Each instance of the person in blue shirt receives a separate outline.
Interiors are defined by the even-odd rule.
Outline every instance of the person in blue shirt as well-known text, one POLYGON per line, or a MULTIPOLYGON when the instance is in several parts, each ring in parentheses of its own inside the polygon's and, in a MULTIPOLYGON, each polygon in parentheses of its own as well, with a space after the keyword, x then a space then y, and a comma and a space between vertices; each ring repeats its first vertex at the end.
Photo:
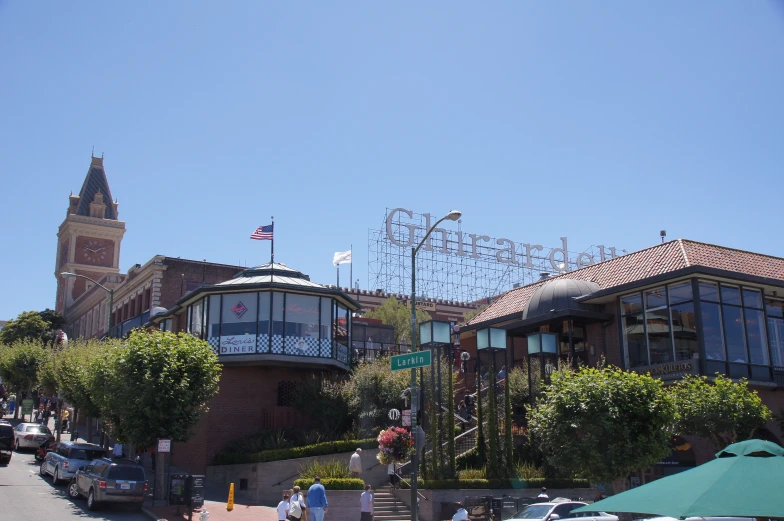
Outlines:
POLYGON ((310 521, 323 521, 328 509, 328 504, 324 487, 320 482, 320 477, 315 477, 314 483, 308 490, 307 498, 308 508, 310 512, 310 521))

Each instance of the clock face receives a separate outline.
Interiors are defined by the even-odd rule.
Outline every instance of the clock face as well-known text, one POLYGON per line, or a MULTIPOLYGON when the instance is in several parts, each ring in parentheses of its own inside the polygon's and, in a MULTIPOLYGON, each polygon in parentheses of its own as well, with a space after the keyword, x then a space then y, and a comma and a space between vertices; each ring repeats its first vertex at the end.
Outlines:
POLYGON ((107 249, 101 241, 94 240, 90 240, 83 246, 83 258, 86 263, 103 264, 107 254, 107 249))

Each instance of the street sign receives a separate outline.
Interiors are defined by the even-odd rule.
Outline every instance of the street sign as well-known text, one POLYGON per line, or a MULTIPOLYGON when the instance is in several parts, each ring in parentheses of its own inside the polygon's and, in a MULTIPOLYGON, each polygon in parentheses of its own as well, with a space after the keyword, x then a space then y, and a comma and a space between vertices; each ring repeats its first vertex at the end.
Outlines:
POLYGON ((389 411, 388 416, 390 420, 396 421, 400 419, 400 411, 397 409, 395 409, 394 408, 389 411))
POLYGON ((158 439, 157 452, 160 453, 170 453, 171 451, 171 440, 169 439, 158 439))
POLYGON ((431 363, 431 350, 424 350, 400 355, 395 355, 390 358, 392 371, 403 370, 429 366, 431 363))
POLYGON ((410 427, 411 425, 411 410, 402 410, 402 425, 406 427, 410 427))
POLYGON ((33 399, 23 399, 21 403, 21 410, 22 414, 31 413, 32 413, 34 403, 33 399))

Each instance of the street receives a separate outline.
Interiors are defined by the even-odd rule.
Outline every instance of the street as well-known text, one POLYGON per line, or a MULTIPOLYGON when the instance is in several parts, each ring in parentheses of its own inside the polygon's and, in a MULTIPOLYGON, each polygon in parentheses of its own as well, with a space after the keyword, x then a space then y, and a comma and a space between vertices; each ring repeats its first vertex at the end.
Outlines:
POLYGON ((67 497, 65 484, 53 486, 50 478, 44 479, 39 476, 39 465, 35 460, 33 451, 15 452, 9 465, 5 466, 0 465, 0 519, 10 521, 58 521, 63 520, 90 519, 110 521, 141 521, 149 519, 145 514, 127 511, 125 506, 109 505, 96 512, 88 512, 85 500, 72 501, 67 497))

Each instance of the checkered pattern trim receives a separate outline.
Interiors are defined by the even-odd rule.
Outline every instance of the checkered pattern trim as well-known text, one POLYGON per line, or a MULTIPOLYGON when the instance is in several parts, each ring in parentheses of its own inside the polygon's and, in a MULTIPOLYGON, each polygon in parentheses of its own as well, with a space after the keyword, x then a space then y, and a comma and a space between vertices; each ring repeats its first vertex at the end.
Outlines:
POLYGON ((269 335, 265 334, 260 334, 257 338, 257 353, 265 353, 269 352, 269 335))
POLYGON ((318 356, 318 339, 310 337, 300 337, 286 336, 286 345, 285 354, 304 356, 318 356))
POLYGON ((208 339, 208 343, 211 347, 213 351, 216 355, 219 354, 220 338, 221 337, 211 337, 208 339))
POLYGON ((271 347, 270 352, 274 354, 282 354, 284 350, 283 349, 283 337, 280 335, 272 335, 271 340, 271 347))
POLYGON ((322 339, 321 342, 321 352, 320 356, 323 357, 329 358, 333 355, 331 355, 332 341, 329 339, 322 339))

